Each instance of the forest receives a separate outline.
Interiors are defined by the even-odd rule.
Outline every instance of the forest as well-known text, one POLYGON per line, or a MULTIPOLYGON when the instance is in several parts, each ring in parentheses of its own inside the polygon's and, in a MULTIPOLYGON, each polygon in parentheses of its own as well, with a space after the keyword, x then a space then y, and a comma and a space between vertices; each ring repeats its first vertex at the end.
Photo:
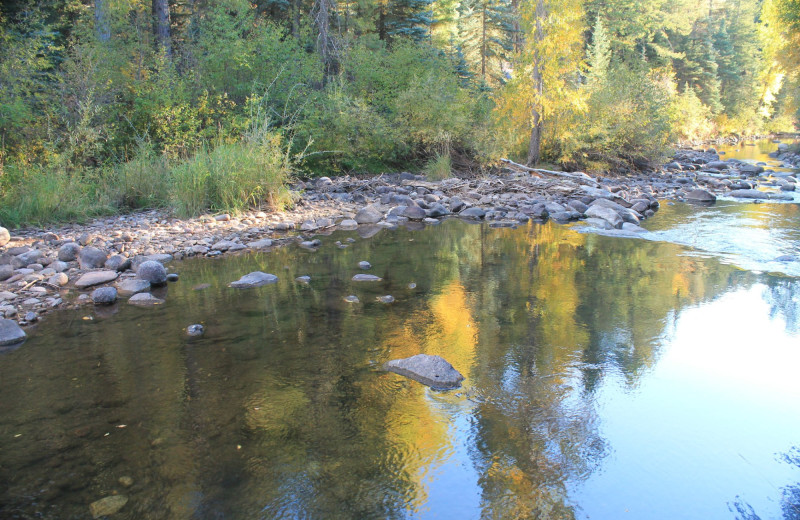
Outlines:
POLYGON ((280 209, 293 203, 287 184, 295 176, 381 173, 406 169, 442 179, 456 172, 482 172, 505 156, 530 165, 544 163, 567 169, 605 170, 647 166, 663 158, 674 143, 795 131, 800 83, 800 3, 796 0, 393 0, 57 0, 11 0, 0 6, 0 223, 10 227, 165 206, 184 216, 210 211, 234 211, 265 203, 280 209))

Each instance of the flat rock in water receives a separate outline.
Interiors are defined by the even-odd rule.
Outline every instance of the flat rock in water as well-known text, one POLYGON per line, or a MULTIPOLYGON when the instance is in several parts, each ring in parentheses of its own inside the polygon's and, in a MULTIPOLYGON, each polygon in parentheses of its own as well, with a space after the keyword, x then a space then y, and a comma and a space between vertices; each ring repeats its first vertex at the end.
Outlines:
POLYGON ((229 286, 233 288, 252 288, 275 283, 278 281, 278 277, 272 274, 256 271, 243 276, 238 280, 230 283, 229 286))
POLYGON ((127 504, 128 498, 123 495, 112 495, 94 502, 90 504, 90 511, 94 519, 97 519, 106 516, 112 515, 116 513, 127 504))
POLYGON ((436 389, 451 389, 459 387, 464 378, 451 364, 441 357, 434 355, 419 354, 408 358, 389 361, 384 364, 383 369, 409 378, 436 389))
POLYGON ((156 297, 149 293, 137 293, 131 297, 128 301, 129 304, 141 306, 152 306, 161 304, 165 303, 165 301, 156 297))
POLYGON ((270 247, 274 244, 271 239, 263 239, 261 240, 255 241, 247 243, 247 246, 253 249, 258 249, 270 247))
POLYGON ((598 204, 590 206, 584 214, 588 217, 603 220, 613 227, 618 229, 622 227, 623 219, 618 212, 613 209, 598 204))
POLYGON ((686 194, 685 198, 690 201, 707 203, 716 201, 716 196, 705 190, 701 189, 695 189, 686 194))
POLYGON ((731 191, 729 195, 736 198, 757 199, 782 200, 793 200, 793 196, 789 194, 765 192, 754 189, 744 189, 731 191))
POLYGON ((115 271, 97 271, 84 274, 82 277, 75 282, 75 286, 80 289, 82 289, 96 285, 109 282, 114 280, 118 277, 118 273, 115 271))
POLYGON ((26 334, 24 331, 15 321, 7 319, 0 319, 0 346, 14 345, 25 340, 26 334))
POLYGON ((149 291, 151 287, 150 282, 140 279, 127 279, 117 284, 118 291, 121 296, 131 296, 140 293, 149 291))
POLYGON ((373 282, 380 281, 383 279, 375 275, 365 274, 356 274, 352 279, 352 281, 359 282, 373 282))
POLYGON ((203 325, 199 324, 194 324, 187 327, 186 331, 188 336, 197 337, 204 335, 204 329, 203 325))

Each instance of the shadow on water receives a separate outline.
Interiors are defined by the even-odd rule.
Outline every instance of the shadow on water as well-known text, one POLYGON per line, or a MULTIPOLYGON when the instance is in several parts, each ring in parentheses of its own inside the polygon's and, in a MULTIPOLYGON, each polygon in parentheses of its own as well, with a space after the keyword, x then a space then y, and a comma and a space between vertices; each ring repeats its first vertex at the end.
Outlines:
MULTIPOLYGON (((452 221, 421 231, 382 231, 366 239, 343 231, 326 238, 318 252, 288 247, 273 252, 175 263, 181 281, 169 286, 165 306, 144 310, 121 303, 114 309, 86 308, 47 317, 23 347, 0 358, 0 518, 86 518, 90 502, 118 493, 130 500, 113 518, 562 518, 619 516, 589 489, 648 495, 636 485, 654 477, 645 460, 626 465, 623 479, 611 482, 603 475, 643 441, 616 433, 613 403, 623 408, 659 380, 659 366, 668 365, 687 313, 710 308, 730 295, 765 294, 752 313, 776 338, 797 332, 798 283, 744 271, 711 258, 692 256, 680 245, 582 234, 551 223, 504 230, 452 221), (461 390, 441 394, 379 368, 386 360, 422 353, 443 355, 467 377, 461 390), (249 290, 228 289, 227 283, 254 269, 279 275, 278 284, 249 290), (352 282, 360 260, 368 260, 380 282, 352 282), (205 336, 190 339, 183 330, 193 322, 205 325, 205 336), (389 293, 396 299, 388 306, 376 299, 389 293), (355 239, 343 250, 332 242, 355 239), (304 274, 311 278, 308 284, 293 281, 304 274), (359 304, 345 301, 347 295, 358 295, 359 304)), ((708 499, 724 511, 738 480, 708 499)), ((622 420, 629 430, 646 427, 630 416, 622 420)), ((706 461, 698 460, 683 471, 703 472, 706 461)), ((663 507, 657 517, 674 518, 675 507, 663 507)), ((656 398, 647 405, 657 414, 664 403, 656 398)), ((763 508, 771 499, 761 497, 752 507, 763 508)), ((665 439, 664 452, 677 449, 665 439)), ((720 471, 739 470, 735 462, 720 471)))

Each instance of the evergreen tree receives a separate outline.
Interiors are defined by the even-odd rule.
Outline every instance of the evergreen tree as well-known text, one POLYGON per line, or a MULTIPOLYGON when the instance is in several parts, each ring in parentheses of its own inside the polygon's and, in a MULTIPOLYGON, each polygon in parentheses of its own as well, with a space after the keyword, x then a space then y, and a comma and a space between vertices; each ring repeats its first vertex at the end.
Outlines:
POLYGON ((459 31, 466 59, 471 63, 483 80, 493 83, 499 83, 503 82, 502 69, 502 61, 509 61, 514 46, 514 37, 513 12, 511 4, 503 0, 466 0, 461 3, 459 11, 459 31))
POLYGON ((433 0, 393 0, 389 4, 385 14, 384 28, 387 39, 406 38, 416 41, 429 40, 433 21, 433 0))
POLYGON ((587 53, 587 63, 589 71, 589 83, 595 85, 600 84, 605 80, 611 60, 611 50, 609 38, 601 17, 598 15, 592 34, 592 41, 587 53))

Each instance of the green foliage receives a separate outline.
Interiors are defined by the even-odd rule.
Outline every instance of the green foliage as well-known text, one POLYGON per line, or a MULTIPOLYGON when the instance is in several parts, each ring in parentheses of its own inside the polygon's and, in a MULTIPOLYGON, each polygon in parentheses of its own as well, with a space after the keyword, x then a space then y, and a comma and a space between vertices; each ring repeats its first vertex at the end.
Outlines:
POLYGON ((449 153, 445 153, 443 154, 437 154, 428 161, 425 166, 424 171, 428 178, 435 181, 442 180, 451 177, 452 173, 452 168, 451 157, 449 153))
POLYGON ((712 115, 710 107, 706 106, 690 86, 686 85, 683 92, 675 96, 670 105, 670 111, 672 123, 672 127, 679 138, 688 141, 698 141, 712 137, 714 129, 711 119, 712 115))
POLYGON ((671 143, 672 131, 669 113, 663 108, 669 105, 670 95, 669 85, 664 79, 651 75, 645 70, 632 70, 618 64, 609 71, 605 81, 592 90, 587 103, 587 110, 575 129, 574 138, 566 141, 562 159, 583 164, 597 161, 616 164, 621 160, 625 162, 649 161, 663 156, 671 143))
POLYGON ((275 209, 283 209, 291 203, 291 197, 286 185, 291 175, 291 166, 279 133, 270 133, 260 137, 259 141, 247 141, 230 144, 221 144, 210 150, 202 149, 189 160, 180 164, 172 170, 172 189, 171 198, 178 215, 192 217, 208 210, 238 213, 250 207, 263 206, 275 209))

